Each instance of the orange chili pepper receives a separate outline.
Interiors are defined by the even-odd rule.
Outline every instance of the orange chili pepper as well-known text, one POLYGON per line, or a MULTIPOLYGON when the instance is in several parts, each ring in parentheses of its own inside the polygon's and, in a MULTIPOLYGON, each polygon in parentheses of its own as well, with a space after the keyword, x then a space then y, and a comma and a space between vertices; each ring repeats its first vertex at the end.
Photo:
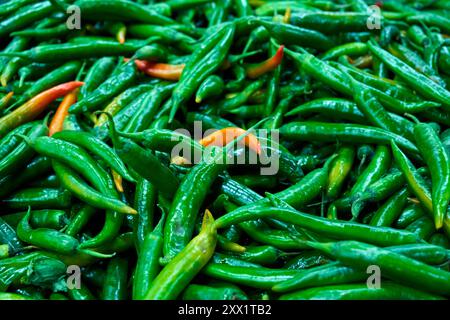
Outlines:
POLYGON ((59 98, 66 95, 70 92, 84 84, 84 82, 77 81, 73 81, 58 85, 43 92, 34 97, 15 110, 0 119, 0 137, 16 127, 22 124, 30 121, 37 117, 41 113, 43 112, 50 103, 59 98))
MULTIPOLYGON (((247 131, 238 127, 227 127, 229 128, 224 128, 213 133, 205 137, 198 142, 205 147, 210 145, 215 146, 224 146, 231 142, 246 132, 247 131)), ((259 154, 261 153, 261 149, 260 144, 255 135, 249 134, 243 140, 239 142, 242 143, 252 150, 259 154)))
POLYGON ((126 37, 126 32, 127 30, 125 26, 124 26, 120 28, 117 33, 116 36, 117 41, 121 44, 125 43, 126 37))
POLYGON ((122 180, 123 182, 122 176, 115 171, 116 170, 111 170, 113 178, 114 183, 116 188, 118 192, 122 193, 124 192, 123 185, 122 180))
POLYGON ((53 134, 62 130, 64 121, 69 112, 68 111, 71 105, 73 105, 77 100, 78 89, 76 89, 66 95, 63 100, 58 107, 57 111, 53 117, 51 122, 49 126, 49 136, 52 136, 53 134))
POLYGON ((150 76, 166 80, 179 80, 185 65, 184 64, 176 65, 167 64, 163 63, 151 62, 143 60, 135 60, 136 65, 139 70, 150 76))
POLYGON ((266 60, 258 64, 254 65, 251 66, 246 69, 247 76, 250 78, 256 78, 274 69, 279 65, 281 64, 284 53, 284 45, 281 45, 273 56, 266 60))

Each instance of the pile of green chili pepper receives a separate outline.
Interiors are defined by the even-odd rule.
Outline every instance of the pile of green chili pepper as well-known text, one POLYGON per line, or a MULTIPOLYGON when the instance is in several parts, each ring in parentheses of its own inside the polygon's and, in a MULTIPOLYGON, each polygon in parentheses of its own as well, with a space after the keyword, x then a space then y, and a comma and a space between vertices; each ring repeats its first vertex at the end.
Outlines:
POLYGON ((161 299, 207 300, 310 299, 449 299, 450 295, 450 1, 408 0, 386 1, 363 0, 285 1, 255 0, 11 0, 0 3, 0 299, 94 300, 161 299), (79 16, 67 8, 79 7, 79 16))

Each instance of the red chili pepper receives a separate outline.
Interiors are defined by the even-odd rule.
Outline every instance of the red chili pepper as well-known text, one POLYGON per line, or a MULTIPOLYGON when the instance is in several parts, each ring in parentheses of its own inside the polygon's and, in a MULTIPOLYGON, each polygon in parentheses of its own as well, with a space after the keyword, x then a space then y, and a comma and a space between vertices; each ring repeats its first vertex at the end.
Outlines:
POLYGON ((76 89, 66 95, 63 100, 60 104, 49 126, 49 136, 52 136, 53 134, 62 130, 64 121, 69 112, 68 111, 71 105, 73 105, 77 100, 78 89, 76 89))
MULTIPOLYGON (((209 145, 218 146, 224 146, 231 142, 240 136, 246 133, 246 130, 242 129, 238 127, 227 127, 229 128, 224 128, 213 133, 205 137, 198 142, 204 146, 211 146, 209 145)), ((249 134, 239 143, 242 143, 252 150, 259 154, 260 154, 261 150, 260 144, 255 135, 249 134)))
POLYGON ((73 81, 58 85, 43 92, 34 97, 15 110, 0 119, 0 137, 4 136, 8 132, 21 124, 25 123, 32 120, 45 110, 50 103, 59 98, 66 95, 75 89, 83 85, 85 83, 78 81, 73 81))
POLYGON ((281 45, 273 56, 266 60, 258 64, 253 65, 247 68, 246 71, 248 77, 251 78, 256 78, 274 69, 279 65, 281 64, 284 52, 284 45, 281 45))
POLYGON ((150 76, 166 80, 179 80, 185 65, 184 64, 176 65, 155 62, 151 62, 144 60, 135 60, 136 65, 139 70, 150 76))

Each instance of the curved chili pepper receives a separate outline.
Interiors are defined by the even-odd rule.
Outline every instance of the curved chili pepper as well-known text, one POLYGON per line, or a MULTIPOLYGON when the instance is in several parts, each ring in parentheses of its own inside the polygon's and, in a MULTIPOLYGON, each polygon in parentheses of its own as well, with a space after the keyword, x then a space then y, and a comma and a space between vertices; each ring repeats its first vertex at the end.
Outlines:
POLYGON ((347 284, 332 286, 326 286, 308 289, 288 294, 283 295, 279 298, 282 300, 319 300, 323 299, 344 300, 372 300, 370 299, 378 300, 391 299, 406 300, 410 299, 415 300, 441 300, 442 297, 408 287, 389 282, 387 282, 383 288, 379 289, 368 288, 366 284, 347 284))
POLYGON ((398 281, 407 284, 412 285, 430 292, 441 294, 448 295, 450 291, 450 276, 447 272, 440 270, 418 261, 401 255, 385 249, 375 247, 375 246, 354 241, 344 241, 335 243, 311 243, 311 246, 333 256, 340 261, 360 269, 362 268, 366 269, 368 265, 376 264, 382 268, 386 277, 390 278, 394 278, 398 281))
POLYGON ((432 200, 434 220, 437 230, 443 226, 443 222, 447 212, 447 209, 450 198, 450 161, 443 145, 433 128, 429 125, 425 123, 416 123, 414 130, 414 134, 416 142, 422 156, 430 169, 430 173, 432 178, 432 200))
POLYGON ((223 79, 216 75, 211 75, 203 81, 203 82, 199 87, 197 91, 195 99, 196 103, 200 103, 205 99, 209 99, 209 98, 218 96, 223 92, 225 85, 223 79))
POLYGON ((108 145, 97 138, 91 134, 85 132, 81 132, 65 130, 54 135, 53 134, 53 138, 69 142, 79 146, 89 151, 97 156, 103 160, 109 166, 128 181, 133 182, 135 181, 133 177, 129 174, 127 169, 125 165, 116 153, 108 145))
POLYGON ((334 141, 337 139, 343 142, 352 143, 358 142, 361 143, 370 143, 389 144, 391 140, 393 140, 406 151, 414 155, 418 154, 417 147, 408 140, 398 135, 388 131, 368 126, 350 124, 313 122, 292 122, 285 125, 280 128, 280 134, 285 136, 286 138, 296 140, 307 140, 312 139, 322 141, 334 141))
POLYGON ((148 75, 157 78, 167 80, 178 81, 180 78, 184 68, 185 64, 176 65, 172 65, 163 63, 151 62, 143 60, 137 60, 136 58, 135 62, 138 69, 148 75))
POLYGON ((163 241, 163 233, 164 217, 161 217, 160 221, 153 231, 148 233, 143 240, 139 254, 133 281, 133 299, 140 300, 144 299, 151 287, 160 270, 159 259, 162 255, 163 241))
POLYGON ((52 136, 53 134, 62 130, 64 121, 69 112, 68 111, 71 105, 72 105, 76 102, 77 98, 78 90, 75 89, 75 90, 66 95, 61 103, 58 108, 49 126, 49 136, 52 136))
POLYGON ((27 102, 4 117, 0 118, 0 137, 4 136, 9 131, 22 124, 35 118, 53 101, 61 97, 66 95, 75 89, 83 85, 83 82, 73 81, 56 86, 41 93, 27 102))
POLYGON ((69 112, 77 114, 83 112, 96 110, 99 106, 115 96, 130 86, 135 80, 137 74, 136 72, 136 68, 133 62, 127 62, 116 69, 106 81, 105 81, 86 97, 69 108, 69 112))
POLYGON ((111 137, 116 151, 121 159, 144 178, 156 184, 160 181, 166 181, 160 188, 160 191, 170 198, 173 196, 178 187, 178 180, 174 174, 170 170, 170 169, 163 165, 156 156, 141 147, 130 140, 119 136, 116 132, 114 122, 111 116, 108 113, 111 137))
POLYGON ((174 90, 171 100, 172 103, 169 116, 171 122, 180 106, 185 103, 198 88, 199 85, 211 74, 220 67, 224 60, 233 41, 235 30, 234 24, 223 28, 206 41, 197 53, 196 53, 185 67, 179 82, 174 90))
POLYGON ((403 173, 407 183, 415 195, 418 199, 420 203, 429 213, 433 213, 433 207, 432 202, 431 195, 422 178, 418 173, 416 169, 409 159, 403 153, 394 142, 391 142, 391 145, 394 158, 399 168, 403 173))
POLYGON ((60 232, 52 229, 40 228, 36 229, 32 229, 29 223, 29 219, 31 210, 30 209, 23 218, 19 224, 17 228, 17 232, 20 239, 26 242, 41 248, 63 254, 71 254, 75 252, 79 244, 78 240, 70 236, 60 232))
MULTIPOLYGON (((0 38, 3 38, 9 34, 9 33, 28 25, 34 22, 44 18, 53 12, 53 7, 51 3, 47 1, 43 1, 45 2, 40 2, 23 6, 13 14, 2 20, 0 24, 0 38)), ((22 6, 23 4, 19 5, 22 6)))
POLYGON ((337 197, 341 191, 342 186, 346 178, 352 167, 355 154, 354 148, 346 146, 340 148, 338 152, 336 157, 331 165, 328 184, 326 192, 328 197, 332 199, 337 197))
POLYGON ((56 174, 61 184, 74 195, 81 199, 84 202, 97 208, 108 209, 127 214, 137 214, 136 210, 128 206, 115 198, 106 196, 89 187, 75 172, 68 167, 56 161, 51 161, 56 174))
POLYGON ((425 76, 419 73, 405 63, 390 54, 373 43, 369 41, 368 46, 372 53, 382 61, 401 78, 413 88, 426 97, 443 104, 441 105, 446 108, 450 108, 449 104, 450 98, 450 92, 438 85, 436 83, 425 76))
POLYGON ((143 297, 147 300, 164 299, 175 299, 185 288, 189 283, 200 271, 207 263, 213 255, 216 243, 217 233, 211 213, 207 210, 204 215, 202 227, 199 234, 189 242, 186 247, 171 260, 163 269, 154 280, 143 297))
POLYGON ((114 57, 104 57, 97 60, 92 66, 89 70, 84 78, 84 85, 81 87, 80 92, 81 98, 86 97, 93 91, 110 76, 116 63, 114 57))
POLYGON ((282 45, 281 45, 273 56, 266 60, 258 64, 250 66, 246 68, 247 76, 251 78, 256 78, 264 74, 273 70, 279 65, 281 64, 283 57, 284 46, 282 45))

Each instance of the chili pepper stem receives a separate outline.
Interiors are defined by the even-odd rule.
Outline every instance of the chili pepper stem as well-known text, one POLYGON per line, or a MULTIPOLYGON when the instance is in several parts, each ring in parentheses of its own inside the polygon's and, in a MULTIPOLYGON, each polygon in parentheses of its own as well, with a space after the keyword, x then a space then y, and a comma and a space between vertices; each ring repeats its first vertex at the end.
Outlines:
POLYGON ((105 259, 110 258, 116 255, 116 253, 109 254, 105 254, 88 249, 78 249, 79 252, 89 255, 93 257, 105 259))

